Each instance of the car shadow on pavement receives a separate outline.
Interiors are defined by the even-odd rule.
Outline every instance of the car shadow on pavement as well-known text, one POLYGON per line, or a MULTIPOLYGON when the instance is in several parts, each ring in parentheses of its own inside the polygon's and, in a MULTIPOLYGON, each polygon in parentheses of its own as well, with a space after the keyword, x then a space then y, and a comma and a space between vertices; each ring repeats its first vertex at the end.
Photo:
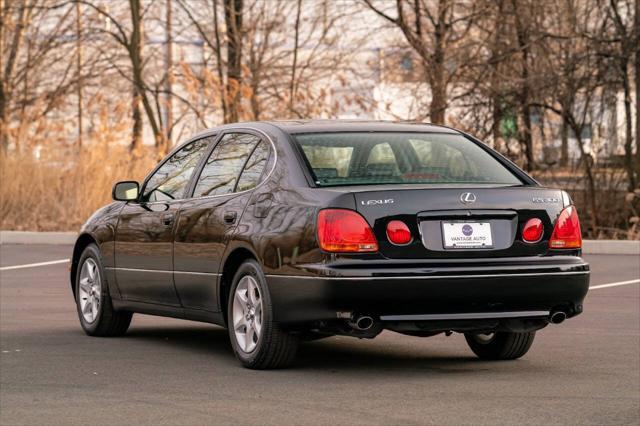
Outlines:
POLYGON ((178 350, 183 349, 192 353, 206 353, 223 356, 233 357, 233 352, 231 347, 227 330, 217 326, 209 325, 196 325, 185 327, 152 327, 148 326, 140 327, 132 327, 126 334, 124 338, 147 342, 162 345, 170 345, 178 350))
MULTIPOLYGON (((472 354, 466 355, 454 354, 448 355, 440 348, 429 349, 429 348, 403 345, 395 347, 381 342, 361 342, 356 339, 346 338, 328 338, 322 340, 301 343, 296 360, 290 369, 297 370, 316 370, 372 372, 383 370, 432 371, 443 373, 462 373, 467 374, 491 369, 489 365, 479 366, 476 359, 472 354)), ((235 361, 231 347, 227 330, 217 326, 196 326, 185 327, 133 327, 124 338, 161 345, 169 345, 175 350, 201 355, 208 354, 225 362, 235 361)))
POLYGON ((456 354, 446 355, 439 351, 432 351, 427 348, 409 349, 405 346, 393 347, 383 343, 360 345, 357 340, 347 343, 330 338, 322 341, 305 343, 301 346, 293 368, 308 369, 328 369, 336 371, 354 371, 374 373, 381 370, 408 371, 415 372, 420 370, 456 373, 468 373, 477 369, 476 359, 473 355, 463 356, 456 354), (464 367, 470 367, 475 364, 473 369, 464 367))

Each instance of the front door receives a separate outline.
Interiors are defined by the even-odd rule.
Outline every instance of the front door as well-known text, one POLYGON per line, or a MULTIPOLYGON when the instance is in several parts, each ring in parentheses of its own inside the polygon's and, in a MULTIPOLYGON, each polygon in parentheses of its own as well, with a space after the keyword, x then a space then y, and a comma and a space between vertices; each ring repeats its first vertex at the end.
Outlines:
POLYGON ((166 159, 146 181, 139 201, 128 203, 122 210, 116 232, 115 245, 115 268, 117 284, 123 299, 134 301, 175 306, 180 306, 173 280, 173 246, 174 232, 180 208, 189 185, 190 178, 207 149, 211 138, 203 138, 189 143, 166 159))
POLYGON ((259 137, 246 133, 228 133, 221 138, 204 165, 193 191, 193 196, 182 205, 175 236, 174 253, 174 279, 179 296, 185 308, 219 312, 217 289, 217 279, 221 268, 220 263, 229 239, 233 234, 251 195, 250 191, 260 180, 270 152, 269 144, 261 141, 259 137))

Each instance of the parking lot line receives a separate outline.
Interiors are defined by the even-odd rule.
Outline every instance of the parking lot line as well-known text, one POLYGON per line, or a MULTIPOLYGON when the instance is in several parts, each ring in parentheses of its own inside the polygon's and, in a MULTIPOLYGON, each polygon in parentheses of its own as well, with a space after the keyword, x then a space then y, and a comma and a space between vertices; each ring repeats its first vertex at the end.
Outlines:
POLYGON ((592 290, 611 287, 621 286, 625 285, 636 284, 640 283, 640 279, 635 279, 633 280, 623 281, 604 284, 600 285, 592 286, 591 285, 590 290, 592 290))
POLYGON ((0 267, 0 271, 20 269, 27 268, 51 265, 65 263, 69 262, 69 259, 62 259, 58 260, 43 262, 28 264, 9 266, 4 267, 0 267))

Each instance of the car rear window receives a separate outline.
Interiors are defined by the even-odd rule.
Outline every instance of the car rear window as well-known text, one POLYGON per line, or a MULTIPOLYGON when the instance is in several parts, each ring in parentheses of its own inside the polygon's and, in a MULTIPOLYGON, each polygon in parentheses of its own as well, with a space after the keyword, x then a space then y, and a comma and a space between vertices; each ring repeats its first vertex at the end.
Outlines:
POLYGON ((311 133, 294 135, 310 167, 317 185, 324 186, 390 184, 441 184, 459 183, 508 184, 517 185, 523 182, 490 154, 475 143, 458 134, 383 132, 344 132, 342 133, 311 133))

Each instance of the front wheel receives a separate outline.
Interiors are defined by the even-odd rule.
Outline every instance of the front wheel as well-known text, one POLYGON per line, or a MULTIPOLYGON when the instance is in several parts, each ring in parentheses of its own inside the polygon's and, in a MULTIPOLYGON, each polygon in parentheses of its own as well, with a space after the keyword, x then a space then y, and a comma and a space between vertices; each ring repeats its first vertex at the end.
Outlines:
POLYGON ((91 244, 85 248, 79 260, 75 285, 75 292, 77 311, 81 325, 86 334, 93 336, 119 336, 126 333, 132 318, 132 313, 115 311, 109 294, 109 290, 101 259, 100 251, 95 244, 91 244))
POLYGON ((265 278, 258 263, 254 260, 247 260, 239 268, 234 277, 229 295, 228 306, 228 328, 233 349, 236 356, 243 366, 253 369, 264 369, 283 368, 289 366, 293 361, 297 350, 299 339, 295 336, 281 329, 273 319, 273 308, 265 278))
POLYGON ((465 333, 465 337, 468 344, 472 351, 481 359, 498 360, 511 360, 519 358, 526 354, 532 345, 535 335, 535 331, 531 332, 506 332, 484 333, 465 333))

